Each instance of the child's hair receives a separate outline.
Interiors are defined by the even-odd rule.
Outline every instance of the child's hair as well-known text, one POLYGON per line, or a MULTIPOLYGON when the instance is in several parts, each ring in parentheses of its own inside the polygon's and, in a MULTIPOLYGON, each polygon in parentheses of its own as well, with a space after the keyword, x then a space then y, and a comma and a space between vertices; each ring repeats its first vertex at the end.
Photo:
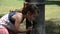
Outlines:
POLYGON ((36 6, 35 6, 32 4, 28 4, 27 6, 23 8, 22 12, 23 14, 27 14, 27 13, 29 10, 30 14, 32 14, 36 13, 36 10, 38 14, 39 12, 39 11, 36 6))
POLYGON ((27 2, 25 2, 24 5, 23 10, 22 8, 22 12, 19 8, 19 10, 17 9, 13 11, 12 9, 10 12, 20 12, 25 15, 26 15, 29 10, 30 14, 33 14, 37 12, 39 15, 39 11, 37 7, 32 4, 30 4, 27 2))

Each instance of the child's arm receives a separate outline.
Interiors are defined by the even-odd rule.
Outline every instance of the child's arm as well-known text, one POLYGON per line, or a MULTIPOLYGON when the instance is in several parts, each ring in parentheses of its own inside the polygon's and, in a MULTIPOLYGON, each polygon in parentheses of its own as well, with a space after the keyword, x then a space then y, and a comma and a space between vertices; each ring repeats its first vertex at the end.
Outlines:
POLYGON ((14 24, 15 30, 14 28, 15 32, 21 33, 26 32, 32 30, 29 28, 25 30, 19 30, 18 28, 22 22, 23 18, 23 17, 20 13, 20 15, 17 14, 12 17, 15 19, 15 26, 14 24))

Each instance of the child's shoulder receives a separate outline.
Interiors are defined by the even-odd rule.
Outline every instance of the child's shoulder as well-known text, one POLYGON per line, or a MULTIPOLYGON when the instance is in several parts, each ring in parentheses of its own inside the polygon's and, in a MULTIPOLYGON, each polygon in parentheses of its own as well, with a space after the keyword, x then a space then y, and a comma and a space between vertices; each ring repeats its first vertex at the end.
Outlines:
POLYGON ((11 17, 14 19, 17 19, 15 18, 21 19, 23 17, 22 13, 17 13, 11 17))
POLYGON ((17 11, 16 16, 21 17, 23 17, 23 14, 18 12, 17 11))
POLYGON ((15 14, 20 15, 22 16, 23 14, 18 12, 18 13, 15 14))

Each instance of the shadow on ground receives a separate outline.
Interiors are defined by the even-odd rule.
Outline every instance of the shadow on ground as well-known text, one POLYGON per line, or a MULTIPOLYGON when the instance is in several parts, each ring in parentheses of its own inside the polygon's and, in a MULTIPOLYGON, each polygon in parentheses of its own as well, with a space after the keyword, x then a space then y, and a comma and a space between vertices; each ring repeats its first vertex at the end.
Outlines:
POLYGON ((56 19, 54 19, 46 20, 46 29, 45 27, 46 34, 60 34, 60 19, 58 18, 56 19))

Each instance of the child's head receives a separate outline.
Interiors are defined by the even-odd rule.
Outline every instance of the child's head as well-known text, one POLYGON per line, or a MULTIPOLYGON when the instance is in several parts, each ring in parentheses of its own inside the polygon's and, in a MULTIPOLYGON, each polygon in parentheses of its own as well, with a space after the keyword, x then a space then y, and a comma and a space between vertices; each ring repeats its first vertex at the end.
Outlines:
POLYGON ((22 11, 23 15, 26 15, 26 18, 30 21, 34 20, 39 13, 38 9, 33 5, 31 4, 29 4, 25 7, 24 7, 22 11))

